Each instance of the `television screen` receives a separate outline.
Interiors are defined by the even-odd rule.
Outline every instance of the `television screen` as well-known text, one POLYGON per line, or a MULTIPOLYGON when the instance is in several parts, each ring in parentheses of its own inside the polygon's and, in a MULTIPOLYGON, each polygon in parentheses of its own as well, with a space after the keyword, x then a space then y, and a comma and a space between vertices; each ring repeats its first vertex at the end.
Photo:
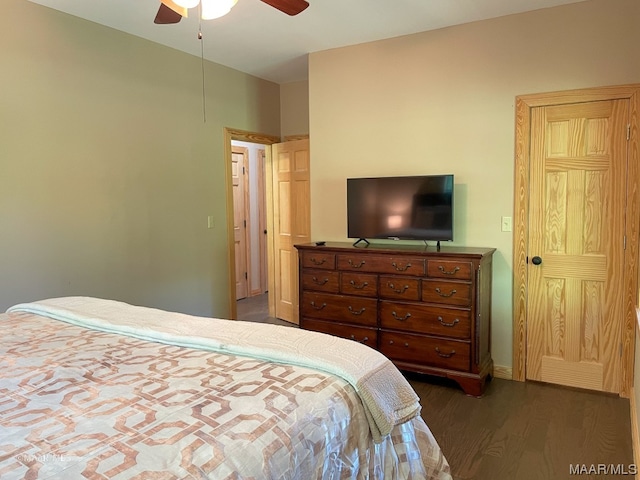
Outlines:
POLYGON ((392 239, 453 240, 453 197, 454 175, 441 175, 364 178, 347 178, 347 200, 348 238, 373 239, 387 238, 392 239))

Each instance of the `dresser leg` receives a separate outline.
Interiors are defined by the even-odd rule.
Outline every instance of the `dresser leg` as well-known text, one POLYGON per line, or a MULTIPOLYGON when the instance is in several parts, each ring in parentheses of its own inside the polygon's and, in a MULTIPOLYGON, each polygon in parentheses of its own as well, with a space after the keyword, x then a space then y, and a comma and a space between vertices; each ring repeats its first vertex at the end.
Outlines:
POLYGON ((450 378, 458 383, 464 392, 466 394, 470 396, 479 397, 483 395, 485 388, 487 379, 490 375, 486 375, 479 378, 455 377, 451 376, 450 378))

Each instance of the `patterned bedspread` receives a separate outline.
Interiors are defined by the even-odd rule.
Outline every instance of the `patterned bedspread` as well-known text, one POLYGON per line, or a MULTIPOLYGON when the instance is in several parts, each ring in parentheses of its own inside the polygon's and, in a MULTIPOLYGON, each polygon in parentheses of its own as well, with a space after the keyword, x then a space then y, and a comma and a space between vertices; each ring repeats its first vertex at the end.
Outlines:
POLYGON ((396 479, 451 478, 447 461, 420 416, 396 427, 380 444, 373 442, 361 401, 350 384, 340 378, 308 368, 267 362, 262 360, 157 343, 111 333, 90 330, 29 313, 0 314, 0 479, 44 478, 139 479, 396 479))

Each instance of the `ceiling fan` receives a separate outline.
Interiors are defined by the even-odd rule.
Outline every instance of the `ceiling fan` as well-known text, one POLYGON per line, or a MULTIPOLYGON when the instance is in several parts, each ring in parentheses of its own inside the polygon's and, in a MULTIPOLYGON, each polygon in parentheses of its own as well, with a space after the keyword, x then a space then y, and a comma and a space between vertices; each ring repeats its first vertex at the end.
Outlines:
MULTIPOLYGON (((182 18, 188 16, 188 9, 196 7, 200 3, 200 14, 203 20, 212 19, 220 17, 228 13, 238 0, 160 0, 161 4, 157 14, 154 20, 155 24, 171 24, 178 23, 182 18)), ((259 0, 291 16, 297 15, 308 7, 309 3, 305 0, 259 0)))

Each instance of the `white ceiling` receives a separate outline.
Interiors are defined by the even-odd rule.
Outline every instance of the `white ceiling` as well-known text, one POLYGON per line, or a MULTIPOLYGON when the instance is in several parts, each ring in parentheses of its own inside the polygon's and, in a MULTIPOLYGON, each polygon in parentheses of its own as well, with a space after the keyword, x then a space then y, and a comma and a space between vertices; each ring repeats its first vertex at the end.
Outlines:
MULTIPOLYGON (((204 55, 206 59, 280 84, 307 79, 307 53, 378 40, 491 18, 572 3, 586 0, 309 0, 310 6, 299 15, 291 17, 257 0, 240 0, 229 14, 216 20, 202 21, 204 55)), ((197 56, 201 56, 201 46, 197 36, 200 22, 197 15, 197 9, 191 9, 189 17, 174 25, 157 25, 152 22, 160 4, 159 0, 29 0, 35 3, 123 31, 197 56)))

